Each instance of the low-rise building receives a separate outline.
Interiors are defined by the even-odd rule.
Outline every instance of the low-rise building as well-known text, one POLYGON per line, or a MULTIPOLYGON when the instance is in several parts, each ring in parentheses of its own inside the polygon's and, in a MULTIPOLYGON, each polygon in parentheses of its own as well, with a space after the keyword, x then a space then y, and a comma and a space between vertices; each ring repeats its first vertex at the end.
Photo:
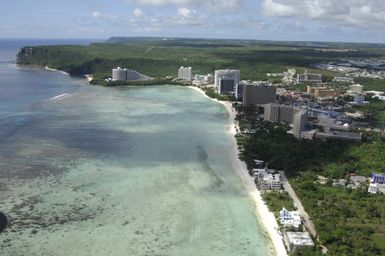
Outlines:
POLYGON ((259 172, 258 181, 258 185, 261 190, 281 190, 282 188, 282 184, 281 180, 280 175, 279 173, 276 173, 265 170, 259 172))
POLYGON ((297 83, 309 82, 310 83, 322 83, 322 75, 320 74, 312 73, 308 73, 306 69, 304 74, 297 74, 297 83))
POLYGON ((362 141, 362 133, 348 132, 338 131, 335 131, 331 132, 316 132, 316 138, 324 140, 327 139, 338 139, 355 141, 360 142, 362 141))
POLYGON ((363 92, 363 85, 359 84, 353 84, 349 86, 349 90, 347 92, 348 94, 355 95, 361 95, 363 92))
POLYGON ((288 211, 287 209, 283 208, 282 209, 280 212, 280 221, 283 226, 284 224, 284 227, 292 227, 296 229, 299 229, 302 223, 301 222, 301 218, 298 212, 299 211, 288 211))
POLYGON ((307 86, 307 93, 314 96, 314 97, 319 98, 333 98, 336 94, 334 89, 330 89, 325 87, 309 86, 307 86))
POLYGON ((311 235, 307 232, 285 232, 284 235, 284 241, 289 252, 293 251, 293 250, 305 247, 313 247, 314 245, 314 243, 310 236, 311 235))
POLYGON ((335 82, 342 83, 352 83, 354 82, 354 78, 352 77, 334 77, 333 81, 335 82))

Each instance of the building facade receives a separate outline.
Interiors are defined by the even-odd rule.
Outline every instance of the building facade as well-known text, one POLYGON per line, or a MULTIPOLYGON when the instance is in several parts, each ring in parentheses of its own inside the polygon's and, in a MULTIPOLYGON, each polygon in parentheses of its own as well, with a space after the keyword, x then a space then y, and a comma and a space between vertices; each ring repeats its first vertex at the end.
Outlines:
POLYGON ((240 81, 240 70, 216 70, 215 73, 214 80, 215 86, 219 94, 223 94, 230 95, 235 93, 236 86, 240 81))
POLYGON ((126 81, 127 79, 127 69, 123 69, 120 67, 117 68, 112 70, 112 80, 115 81, 126 81))
POLYGON ((300 110, 292 106, 281 105, 275 104, 266 104, 264 108, 264 121, 275 122, 292 123, 294 118, 294 114, 298 112, 300 110))
POLYGON ((276 87, 271 86, 271 84, 267 85, 259 84, 253 85, 255 84, 244 85, 243 88, 242 97, 243 105, 247 107, 250 106, 255 105, 259 105, 271 103, 275 103, 276 99, 276 91, 277 93, 276 87))
POLYGON ((192 68, 190 67, 183 67, 183 66, 178 69, 178 79, 179 79, 190 82, 192 81, 192 68))
POLYGON ((297 139, 301 139, 301 134, 305 127, 307 120, 307 118, 306 111, 301 110, 297 112, 296 112, 293 117, 293 134, 297 139))
POLYGON ((322 83, 322 76, 321 74, 309 73, 306 70, 304 74, 297 74, 297 83, 309 82, 310 83, 322 83))

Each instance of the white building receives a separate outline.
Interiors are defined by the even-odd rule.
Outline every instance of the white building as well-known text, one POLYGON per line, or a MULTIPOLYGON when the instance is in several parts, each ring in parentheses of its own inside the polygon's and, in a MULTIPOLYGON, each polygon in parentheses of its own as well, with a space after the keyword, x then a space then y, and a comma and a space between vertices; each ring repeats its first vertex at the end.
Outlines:
POLYGON ((178 79, 184 80, 190 82, 191 82, 192 78, 192 68, 190 67, 183 67, 183 66, 178 69, 178 79))
POLYGON ((261 169, 260 168, 259 173, 258 183, 261 190, 281 190, 282 188, 282 183, 280 178, 280 174, 276 173, 270 173, 263 169, 261 169))
POLYGON ((290 252, 297 248, 308 247, 310 247, 314 246, 314 243, 310 236, 311 235, 307 232, 285 232, 284 235, 284 241, 286 245, 289 252, 290 252))
POLYGON ((112 70, 112 80, 115 81, 126 81, 127 79, 127 69, 123 69, 120 67, 117 68, 112 70))
POLYGON ((358 94, 362 94, 363 92, 363 85, 359 84, 354 84, 350 85, 348 92, 350 94, 356 95, 358 94))
POLYGON ((369 94, 373 94, 373 96, 371 97, 376 98, 381 100, 385 100, 385 93, 381 91, 366 91, 367 95, 369 92, 369 94))
POLYGON ((219 94, 225 94, 229 95, 230 94, 234 94, 236 86, 240 81, 240 70, 231 70, 227 69, 229 70, 216 70, 215 73, 214 79, 215 87, 216 87, 219 94))
POLYGON ((335 82, 346 83, 352 83, 354 82, 354 78, 350 77, 334 77, 333 81, 335 82))
POLYGON ((283 226, 284 224, 284 227, 293 227, 297 229, 300 227, 301 223, 301 218, 298 212, 296 211, 289 211, 284 208, 282 208, 282 209, 280 212, 280 221, 283 226))
POLYGON ((297 74, 297 83, 307 82, 314 83, 322 83, 322 74, 308 73, 306 69, 304 74, 297 74))

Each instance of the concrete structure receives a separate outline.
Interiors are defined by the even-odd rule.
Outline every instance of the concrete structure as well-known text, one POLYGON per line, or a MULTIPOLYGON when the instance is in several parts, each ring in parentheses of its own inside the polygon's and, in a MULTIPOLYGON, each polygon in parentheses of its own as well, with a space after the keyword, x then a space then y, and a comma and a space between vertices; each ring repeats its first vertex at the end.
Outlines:
POLYGON ((372 173, 370 180, 371 182, 372 183, 385 184, 385 174, 372 173))
POLYGON ((112 70, 112 81, 125 81, 144 80, 150 80, 151 78, 147 76, 143 75, 138 72, 134 70, 130 70, 125 68, 123 69, 120 67, 117 68, 112 70))
POLYGON ((309 82, 310 83, 322 83, 322 74, 308 73, 306 69, 304 74, 297 74, 297 83, 309 82))
POLYGON ((363 92, 363 85, 359 84, 353 84, 349 86, 349 88, 348 93, 353 95, 362 94, 363 92))
POLYGON ((325 87, 319 87, 307 86, 307 93, 311 95, 312 95, 317 98, 331 98, 335 96, 335 92, 333 89, 329 89, 325 87))
POLYGON ((275 104, 266 104, 264 108, 264 121, 277 122, 291 123, 293 122, 294 114, 300 110, 292 106, 281 105, 275 104))
POLYGON ((266 170, 260 170, 258 178, 258 185, 261 190, 281 190, 282 188, 282 183, 280 178, 280 174, 276 173, 273 173, 266 170))
POLYGON ((293 121, 293 134, 297 139, 301 139, 302 138, 301 134, 305 127, 307 120, 307 118, 306 111, 300 110, 294 114, 293 121))
POLYGON ((272 84, 269 83, 260 83, 256 84, 251 84, 243 85, 243 95, 242 97, 243 101, 243 105, 247 107, 250 106, 257 105, 261 105, 271 103, 275 103, 276 99, 276 88, 270 85, 272 84))
POLYGON ((285 72, 283 73, 284 77, 283 76, 282 82, 285 83, 290 84, 294 82, 294 77, 296 73, 296 70, 294 69, 288 69, 287 72, 285 72))
POLYGON ((284 224, 284 227, 292 227, 298 229, 302 223, 301 222, 301 218, 298 212, 296 211, 289 211, 284 208, 282 208, 282 209, 280 212, 280 221, 283 226, 284 224))
POLYGON ((360 142, 362 141, 362 134, 360 133, 348 132, 338 131, 335 131, 331 132, 316 132, 316 138, 323 139, 321 140, 330 139, 338 139, 355 141, 360 142))
POLYGON ((212 74, 209 74, 205 75, 204 79, 204 83, 208 85, 214 84, 214 76, 212 74))
POLYGON ((366 91, 367 94, 373 94, 373 96, 371 97, 376 98, 381 100, 385 100, 385 93, 381 91, 366 91))
POLYGON ((240 81, 240 70, 216 70, 214 79, 215 87, 216 87, 219 94, 223 94, 230 95, 234 94, 236 87, 236 86, 240 81))
POLYGON ((284 239, 285 245, 286 245, 289 252, 293 251, 294 249, 306 247, 313 247, 314 245, 314 243, 310 236, 308 232, 285 232, 284 235, 284 239))
POLYGON ((183 66, 178 69, 178 77, 176 78, 186 81, 191 82, 192 80, 192 68, 190 67, 183 67, 183 66))
POLYGON ((355 94, 353 103, 357 105, 363 105, 365 101, 365 97, 362 95, 356 95, 355 94))
POLYGON ((368 178, 364 176, 361 176, 351 175, 349 182, 349 184, 345 187, 352 189, 356 189, 360 188, 368 183, 368 178))
POLYGON ((117 68, 112 70, 112 81, 126 81, 127 79, 127 69, 123 69, 120 67, 117 68))
POLYGON ((335 82, 344 83, 352 83, 354 82, 354 78, 350 77, 334 77, 333 81, 335 82))

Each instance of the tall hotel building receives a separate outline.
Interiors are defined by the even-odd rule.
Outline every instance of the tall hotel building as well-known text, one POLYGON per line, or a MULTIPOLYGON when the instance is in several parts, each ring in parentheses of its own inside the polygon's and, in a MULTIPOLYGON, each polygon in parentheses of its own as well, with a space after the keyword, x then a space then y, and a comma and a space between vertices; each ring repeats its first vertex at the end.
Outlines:
POLYGON ((216 87, 219 94, 223 94, 230 95, 235 93, 235 89, 240 80, 240 70, 217 70, 215 71, 215 75, 214 82, 216 87))
POLYGON ((190 67, 183 67, 183 66, 178 69, 178 79, 179 79, 191 82, 192 80, 192 68, 190 67))

